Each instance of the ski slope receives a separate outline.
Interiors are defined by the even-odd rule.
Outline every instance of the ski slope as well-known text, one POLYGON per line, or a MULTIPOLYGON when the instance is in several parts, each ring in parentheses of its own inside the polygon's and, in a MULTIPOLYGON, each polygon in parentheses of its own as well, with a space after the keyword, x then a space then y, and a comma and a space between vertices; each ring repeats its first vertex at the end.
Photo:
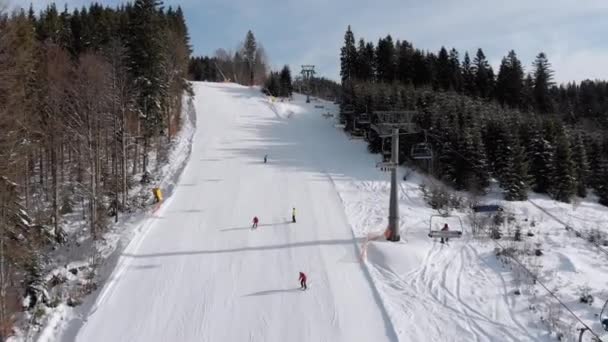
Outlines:
MULTIPOLYGON (((83 342, 131 341, 389 341, 397 338, 367 270, 359 260, 356 241, 331 177, 323 170, 328 156, 339 162, 342 157, 315 136, 314 127, 324 122, 306 120, 297 106, 274 106, 256 90, 229 84, 194 84, 197 126, 190 160, 173 194, 147 223, 146 229, 125 250, 116 268, 74 339, 83 342), (308 273, 309 291, 299 291, 298 271, 308 273), (260 218, 259 228, 253 232, 250 227, 254 214, 260 218), (297 210, 297 223, 290 223, 292 206, 297 210), (265 153, 270 157, 267 165, 262 162, 265 153)), ((341 139, 333 132, 329 139, 341 139)))
MULTIPOLYGON (((91 310, 58 336, 57 341, 413 341, 554 341, 559 333, 566 340, 577 339, 579 324, 536 285, 515 279, 516 268, 497 259, 492 240, 471 237, 466 213, 453 212, 463 220, 464 238, 443 245, 426 237, 432 215, 438 214, 425 203, 418 185, 435 181, 406 169, 407 181, 401 182, 399 195, 401 243, 374 240, 387 225, 389 176, 373 167, 381 157, 367 153, 367 142, 350 140, 322 114, 338 112, 336 106, 323 102, 306 104, 300 95, 291 102, 273 102, 255 89, 230 84, 194 83, 197 126, 190 159, 172 195, 151 218, 143 222, 143 230, 124 251, 114 272, 99 293, 91 310), (308 273, 309 291, 299 291, 298 271, 308 273), (250 230, 253 215, 260 217, 259 229, 250 230), (297 209, 297 223, 291 223, 291 208, 297 209), (521 289, 521 296, 513 295, 514 289, 521 289)), ((540 280, 558 290, 560 298, 593 329, 600 332, 597 316, 606 296, 608 266, 588 243, 559 226, 565 223, 582 230, 589 219, 598 228, 608 217, 606 209, 588 200, 572 208, 535 195, 533 203, 501 201, 499 191, 481 200, 500 204, 516 216, 514 224, 536 235, 518 244, 503 238, 502 243, 517 248, 542 245, 544 257, 524 256, 532 266, 538 266, 540 280), (577 303, 580 286, 588 286, 596 301, 591 305, 577 303)), ((458 227, 458 220, 445 223, 458 227)))

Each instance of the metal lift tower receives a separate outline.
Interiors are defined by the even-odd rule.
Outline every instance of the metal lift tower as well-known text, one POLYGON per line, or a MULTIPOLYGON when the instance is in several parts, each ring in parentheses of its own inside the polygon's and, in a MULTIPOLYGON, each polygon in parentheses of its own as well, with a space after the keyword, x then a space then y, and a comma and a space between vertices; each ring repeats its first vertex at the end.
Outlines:
POLYGON ((301 72, 305 89, 305 92, 307 96, 307 98, 306 102, 310 104, 310 97, 311 89, 312 91, 311 81, 315 74, 314 65, 302 65, 302 70, 301 72))

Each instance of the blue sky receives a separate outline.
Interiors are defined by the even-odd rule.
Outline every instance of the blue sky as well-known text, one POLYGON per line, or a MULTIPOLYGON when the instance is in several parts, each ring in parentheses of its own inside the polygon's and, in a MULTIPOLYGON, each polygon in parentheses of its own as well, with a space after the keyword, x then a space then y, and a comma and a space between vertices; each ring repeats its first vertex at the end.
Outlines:
MULTIPOLYGON (((486 0, 383 0, 371 1, 355 0, 305 1, 283 0, 164 0, 165 5, 181 5, 185 12, 195 54, 212 54, 218 48, 235 49, 250 28, 265 48, 273 67, 277 68, 287 63, 298 72, 301 64, 316 64, 319 76, 339 79, 339 52, 347 25, 351 24, 357 40, 362 38, 376 42, 379 37, 390 33, 394 39, 404 39, 423 49, 437 51, 444 44, 447 48, 456 47, 464 56, 464 51, 474 54, 478 47, 482 47, 495 69, 509 49, 514 49, 528 71, 536 54, 541 51, 546 52, 555 71, 556 80, 560 82, 590 78, 608 79, 608 20, 608 0, 512 0, 508 1, 486 0)), ((80 6, 89 2, 85 0, 57 0, 59 5, 80 6)), ((33 0, 36 7, 44 6, 50 0, 33 0)), ((12 5, 31 2, 24 0, 8 0, 12 5)), ((120 0, 99 1, 109 5, 116 5, 120 0)))

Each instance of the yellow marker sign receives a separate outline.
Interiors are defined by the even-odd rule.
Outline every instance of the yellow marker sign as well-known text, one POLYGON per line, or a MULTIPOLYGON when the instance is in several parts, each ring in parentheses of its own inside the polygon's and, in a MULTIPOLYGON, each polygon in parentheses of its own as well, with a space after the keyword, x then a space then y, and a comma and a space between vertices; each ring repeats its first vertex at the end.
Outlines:
POLYGON ((153 188, 153 193, 157 202, 161 202, 163 200, 162 193, 161 189, 159 188, 153 188))

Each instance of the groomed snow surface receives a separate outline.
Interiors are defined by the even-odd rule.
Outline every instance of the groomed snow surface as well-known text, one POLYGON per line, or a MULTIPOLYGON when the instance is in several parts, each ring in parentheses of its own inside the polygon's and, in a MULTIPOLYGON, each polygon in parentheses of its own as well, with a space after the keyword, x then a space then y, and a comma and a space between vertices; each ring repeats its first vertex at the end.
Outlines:
MULTIPOLYGON (((426 237, 430 216, 436 213, 423 202, 418 186, 424 178, 414 172, 401 184, 400 199, 402 242, 365 241, 385 228, 388 200, 388 175, 375 169, 377 156, 366 153, 366 142, 349 140, 323 113, 337 113, 335 106, 324 102, 307 103, 298 95, 293 102, 273 102, 255 89, 230 84, 194 83, 197 124, 191 155, 172 196, 166 201, 124 251, 115 270, 97 296, 94 306, 80 319, 79 330, 67 328, 56 336, 58 341, 100 342, 115 341, 442 341, 546 341, 554 339, 540 321, 541 309, 529 310, 534 297, 539 307, 551 300, 533 287, 521 296, 514 296, 510 267, 502 266, 493 253, 494 244, 472 239, 465 224, 465 237, 443 245, 426 237), (309 290, 299 290, 298 274, 301 270, 308 274, 309 290), (250 222, 256 214, 260 219, 259 227, 252 231, 250 222), (297 223, 291 223, 291 210, 296 207, 297 223)), ((544 242, 547 258, 540 276, 553 286, 561 286, 567 303, 595 329, 601 329, 593 312, 599 313, 602 286, 606 286, 606 259, 583 241, 552 228, 560 225, 530 204, 524 203, 510 209, 535 222, 536 241, 544 242), (592 294, 600 298, 591 306, 577 304, 576 288, 591 280, 592 294), (558 245, 557 256, 549 249, 558 245)), ((588 204, 583 215, 597 221, 606 220, 606 209, 588 204)), ((558 215, 575 209, 560 207, 543 198, 537 200, 558 215)), ((562 314, 561 319, 570 323, 570 318, 562 314)))

